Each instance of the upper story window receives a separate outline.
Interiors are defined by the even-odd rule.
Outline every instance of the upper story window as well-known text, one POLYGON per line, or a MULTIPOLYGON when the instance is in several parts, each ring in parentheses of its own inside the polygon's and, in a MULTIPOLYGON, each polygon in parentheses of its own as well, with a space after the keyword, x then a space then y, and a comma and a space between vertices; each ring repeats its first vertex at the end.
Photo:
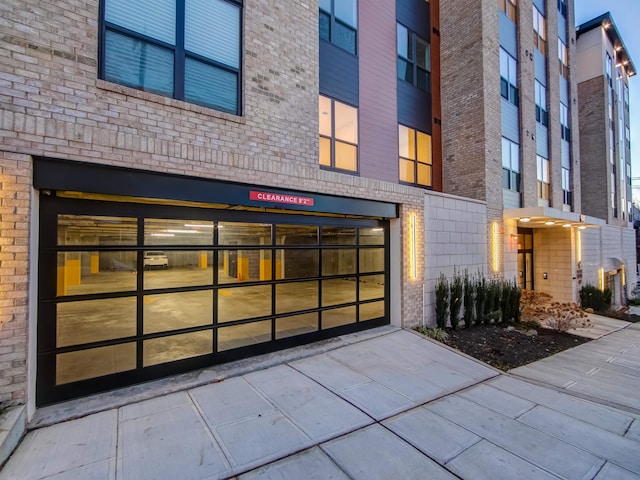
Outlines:
POLYGON ((536 121, 540 123, 545 126, 548 126, 548 116, 546 96, 546 87, 539 82, 540 81, 535 80, 535 93, 536 115, 536 121))
POLYGON ((425 92, 430 92, 430 44, 425 40, 409 29, 398 23, 397 26, 397 72, 398 78, 412 84, 425 92))
POLYGON ((566 18, 567 16, 568 9, 566 0, 558 0, 558 12, 566 18))
POLYGON ((545 158, 538 155, 537 158, 537 184, 538 198, 545 200, 549 200, 549 186, 550 182, 549 169, 549 160, 545 158))
POLYGON ((358 109, 351 106, 324 96, 319 96, 319 163, 324 166, 349 171, 357 171, 358 167, 358 109))
POLYGON ((117 0, 104 0, 103 36, 101 45, 100 66, 100 78, 141 90, 201 105, 234 114, 240 114, 241 0, 141 0, 137 1, 117 0))
POLYGON ((399 124, 399 181, 428 187, 432 186, 432 151, 431 136, 427 134, 399 124))
POLYGON ((627 83, 624 83, 623 88, 623 98, 625 110, 628 112, 629 110, 629 89, 627 83))
POLYGON ((519 105, 519 93, 517 85, 517 61, 507 53, 504 49, 500 48, 500 65, 501 87, 501 96, 513 104, 517 106, 519 105))
POLYGON ((539 51, 544 55, 546 54, 546 20, 543 14, 534 6, 533 9, 533 16, 534 44, 539 51))
POLYGON ((572 206, 572 198, 570 176, 570 169, 566 168, 563 165, 562 170, 562 180, 563 200, 563 204, 572 206))
POLYGON ((613 69, 612 64, 612 58, 607 51, 606 56, 605 69, 606 77, 610 88, 611 86, 612 88, 612 73, 613 69))
POLYGON ((517 192, 520 192, 520 182, 519 159, 519 145, 503 137, 502 140, 502 148, 503 188, 517 192))
POLYGON ((568 51, 567 47, 559 37, 558 42, 558 54, 560 70, 561 75, 567 80, 569 76, 568 55, 568 51))
POLYGON ((511 21, 515 23, 516 21, 517 4, 517 0, 498 0, 499 9, 503 11, 508 17, 511 21))
POLYGON ((571 141, 571 130, 569 122, 569 110, 567 106, 560 102, 560 116, 561 136, 562 140, 571 141))
POLYGON ((355 55, 357 51, 357 0, 319 0, 319 28, 320 38, 324 40, 329 41, 335 45, 355 55))

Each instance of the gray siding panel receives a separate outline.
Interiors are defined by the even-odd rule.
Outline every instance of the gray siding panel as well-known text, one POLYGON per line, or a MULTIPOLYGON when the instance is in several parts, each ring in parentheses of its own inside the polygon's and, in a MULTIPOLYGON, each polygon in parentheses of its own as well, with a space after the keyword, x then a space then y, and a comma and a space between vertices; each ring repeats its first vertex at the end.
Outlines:
POLYGON ((561 140, 561 150, 562 166, 566 168, 571 168, 570 161, 570 143, 564 140, 561 140))
POLYGON ((568 80, 561 76, 559 76, 560 96, 560 101, 565 105, 569 106, 570 104, 569 100, 568 85, 568 80))
POLYGON ((499 10, 499 20, 500 40, 500 44, 509 54, 515 58, 518 58, 517 45, 517 39, 516 26, 507 16, 503 11, 499 10))
POLYGON ((566 45, 568 41, 567 36, 567 31, 566 20, 562 15, 558 15, 558 36, 566 45))
POLYGON ((507 101, 506 99, 502 98, 501 118, 502 126, 502 136, 516 143, 520 144, 519 135, 519 109, 515 106, 507 101))
POLYGON ((545 4, 544 0, 533 0, 533 3, 542 14, 546 16, 545 4))
POLYGON ((509 190, 503 189, 503 202, 505 210, 512 209, 521 208, 521 195, 517 192, 509 190))
POLYGON ((320 40, 319 57, 320 68, 319 81, 320 93, 354 106, 358 106, 359 100, 359 88, 358 57, 357 57, 326 41, 320 40))
POLYGON ((539 82, 546 86, 547 84, 547 78, 546 57, 541 54, 535 47, 534 49, 534 57, 535 77, 539 82))
POLYGON ((536 151, 537 155, 541 155, 545 158, 549 158, 548 137, 548 128, 536 121, 536 151))

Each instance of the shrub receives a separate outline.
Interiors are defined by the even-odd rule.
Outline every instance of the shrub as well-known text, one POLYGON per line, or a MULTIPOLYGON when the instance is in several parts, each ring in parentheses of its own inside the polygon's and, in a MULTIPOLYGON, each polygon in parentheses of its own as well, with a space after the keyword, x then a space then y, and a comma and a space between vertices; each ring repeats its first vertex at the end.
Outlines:
POLYGON ((468 272, 465 272, 464 281, 464 289, 463 298, 464 310, 463 317, 465 325, 468 328, 472 326, 473 322, 474 305, 475 295, 475 285, 473 279, 469 277, 468 272))
POLYGON ((499 323, 501 318, 500 305, 500 297, 501 293, 500 284, 497 280, 492 280, 488 282, 486 290, 486 296, 484 308, 484 317, 483 319, 485 324, 495 323, 499 323))
POLYGON ((441 328, 433 328, 418 326, 415 330, 428 338, 441 342, 444 342, 449 336, 445 330, 441 328))
POLYGON ((588 326, 589 322, 587 316, 576 304, 570 302, 562 303, 553 301, 551 295, 543 292, 525 290, 522 292, 521 305, 522 316, 524 320, 523 324, 531 322, 536 322, 547 328, 563 333, 573 328, 588 326))
POLYGON ((479 325, 483 322, 485 307, 485 303, 487 295, 487 285, 486 281, 484 277, 479 276, 476 281, 475 286, 475 290, 476 294, 475 299, 475 324, 479 325))
POLYGON ((459 320, 459 315, 462 304, 462 295, 463 285, 462 278, 454 272, 454 278, 450 286, 449 308, 451 328, 456 331, 459 320))
POLYGON ((607 288, 603 291, 592 285, 585 285, 580 291, 580 298, 582 309, 590 308, 598 312, 603 312, 609 309, 611 304, 612 294, 611 290, 607 288))
POLYGON ((449 288, 448 283, 444 274, 441 274, 436 285, 436 323, 437 327, 443 329, 446 327, 448 307, 449 288))
POLYGON ((512 307, 513 309, 513 319, 516 323, 520 322, 521 318, 521 303, 522 289, 515 284, 515 287, 513 293, 512 307))

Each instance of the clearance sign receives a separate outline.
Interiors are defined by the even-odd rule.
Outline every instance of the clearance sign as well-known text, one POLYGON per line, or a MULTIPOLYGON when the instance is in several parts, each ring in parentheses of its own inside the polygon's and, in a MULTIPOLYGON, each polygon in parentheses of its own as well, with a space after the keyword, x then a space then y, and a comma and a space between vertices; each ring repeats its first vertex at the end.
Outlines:
POLYGON ((277 203, 293 205, 310 206, 314 206, 314 199, 311 197, 305 197, 285 194, 277 193, 272 193, 256 191, 250 191, 250 200, 262 202, 277 203))

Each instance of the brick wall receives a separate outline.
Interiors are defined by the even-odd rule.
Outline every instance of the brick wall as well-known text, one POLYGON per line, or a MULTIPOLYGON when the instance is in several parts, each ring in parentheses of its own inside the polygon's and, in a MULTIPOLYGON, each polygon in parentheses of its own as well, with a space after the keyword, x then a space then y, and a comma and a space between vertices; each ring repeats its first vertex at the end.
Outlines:
POLYGON ((34 276, 29 270, 29 253, 31 181, 30 160, 28 156, 0 151, 0 403, 23 403, 26 397, 28 310, 28 281, 34 276))
MULTIPOLYGON (((78 1, 10 0, 2 4, 3 32, 0 38, 0 151, 9 180, 3 182, 2 197, 27 201, 31 178, 29 155, 48 156, 72 160, 263 185, 391 202, 401 204, 402 280, 399 298, 403 324, 414 324, 422 319, 421 288, 423 273, 422 246, 418 248, 418 279, 408 278, 408 226, 406 212, 415 212, 421 229, 423 224, 424 190, 394 183, 323 170, 318 167, 318 4, 293 1, 254 0, 245 3, 243 18, 243 116, 236 116, 103 81, 97 78, 98 48, 98 0, 78 1)), ((28 204, 20 207, 21 221, 4 218, 18 213, 3 210, 3 240, 9 243, 1 249, 3 278, 2 287, 12 292, 0 312, 3 322, 0 363, 4 366, 0 378, 0 399, 24 399, 27 325, 27 255, 34 245, 29 245, 27 227, 30 213, 28 204)), ((398 163, 395 153, 392 159, 379 157, 386 174, 370 172, 371 177, 390 179, 385 162, 398 163)), ((385 87, 395 76, 395 68, 385 81, 385 87)), ((3 200, 3 209, 17 207, 3 200)), ((388 37, 388 56, 392 48, 388 37)), ((397 140, 391 142, 396 152, 397 140)))

